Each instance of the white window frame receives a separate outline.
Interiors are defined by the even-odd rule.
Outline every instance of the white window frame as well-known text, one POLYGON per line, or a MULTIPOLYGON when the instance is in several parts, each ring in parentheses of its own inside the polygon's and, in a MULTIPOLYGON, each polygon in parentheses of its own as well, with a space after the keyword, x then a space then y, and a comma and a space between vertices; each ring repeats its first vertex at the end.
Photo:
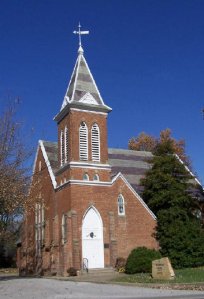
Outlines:
POLYGON ((118 215, 120 216, 124 216, 125 214, 125 205, 124 196, 123 198, 122 194, 119 194, 117 202, 118 206, 118 215))
POLYGON ((39 256, 41 251, 41 246, 44 244, 45 240, 45 207, 43 202, 41 203, 36 203, 35 208, 35 234, 36 248, 36 252, 39 256))
POLYGON ((64 132, 65 131, 61 130, 60 141, 60 148, 61 162, 61 166, 63 166, 65 161, 65 155, 64 140, 65 140, 64 136, 64 132))
POLYGON ((82 161, 87 161, 88 159, 88 130, 87 126, 85 122, 81 122, 79 129, 79 159, 82 161))
POLYGON ((67 125, 64 130, 64 142, 65 156, 65 163, 69 162, 68 161, 68 157, 69 145, 68 137, 69 138, 68 134, 68 130, 67 125))
POLYGON ((83 178, 83 180, 88 181, 89 181, 89 175, 86 173, 84 173, 83 178))
POLYGON ((99 181, 99 175, 98 174, 94 174, 93 181, 99 181))
POLYGON ((94 123, 91 130, 91 138, 92 154, 92 161, 96 162, 100 162, 100 131, 99 127, 97 123, 94 123))

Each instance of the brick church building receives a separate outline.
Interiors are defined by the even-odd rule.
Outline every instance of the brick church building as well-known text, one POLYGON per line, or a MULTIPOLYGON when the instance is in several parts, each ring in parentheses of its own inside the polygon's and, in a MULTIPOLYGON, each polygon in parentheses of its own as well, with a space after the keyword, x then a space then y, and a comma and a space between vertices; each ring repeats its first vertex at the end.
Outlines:
POLYGON ((18 249, 18 265, 21 273, 36 273, 58 275, 67 275, 67 270, 71 267, 78 269, 85 267, 92 268, 114 267, 117 256, 127 258, 132 249, 141 246, 152 248, 159 248, 153 236, 156 223, 156 217, 141 198, 139 182, 149 167, 146 159, 152 156, 150 152, 140 152, 128 150, 108 148, 107 141, 107 118, 112 109, 103 100, 84 56, 84 52, 80 44, 77 60, 59 113, 54 117, 58 130, 57 142, 39 141, 34 166, 34 172, 31 190, 34 189, 38 199, 35 205, 35 211, 27 212, 23 226, 21 240, 18 249))

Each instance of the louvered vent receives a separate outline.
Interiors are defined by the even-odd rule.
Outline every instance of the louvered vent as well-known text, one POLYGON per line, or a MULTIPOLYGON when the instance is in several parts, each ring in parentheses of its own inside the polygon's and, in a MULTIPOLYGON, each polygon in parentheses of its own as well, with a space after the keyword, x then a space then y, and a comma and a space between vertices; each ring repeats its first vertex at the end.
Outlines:
POLYGON ((64 133, 65 132, 61 131, 61 166, 64 165, 65 159, 65 155, 64 140, 64 133))
POLYGON ((87 127, 85 123, 86 122, 82 122, 80 126, 79 133, 79 154, 80 160, 88 160, 88 132, 87 127))
POLYGON ((100 160, 100 135, 99 128, 97 124, 94 124, 92 127, 91 135, 92 147, 92 161, 94 161, 99 162, 100 160))
POLYGON ((64 142, 65 148, 65 163, 69 162, 68 161, 68 148, 69 150, 68 145, 68 130, 66 126, 65 128, 65 144, 64 142))

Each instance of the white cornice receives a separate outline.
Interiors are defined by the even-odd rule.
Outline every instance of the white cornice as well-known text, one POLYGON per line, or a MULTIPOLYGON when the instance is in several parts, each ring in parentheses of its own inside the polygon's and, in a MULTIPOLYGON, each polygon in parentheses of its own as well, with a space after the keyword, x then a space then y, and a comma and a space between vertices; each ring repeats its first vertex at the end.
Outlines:
POLYGON ((81 112, 90 113, 104 115, 106 116, 108 114, 105 112, 101 112, 88 110, 75 108, 70 108, 70 111, 77 111, 81 112))
POLYGON ((39 140, 39 145, 42 151, 43 156, 47 167, 48 169, 49 174, 53 185, 54 189, 57 187, 57 183, 53 172, 51 166, 46 152, 45 149, 44 145, 42 140, 39 140))
POLYGON ((108 164, 99 164, 86 162, 82 162, 72 161, 74 162, 69 162, 71 163, 67 164, 68 165, 72 168, 84 168, 99 169, 103 169, 108 170, 106 169, 111 169, 111 166, 108 164))
POLYGON ((192 180, 193 178, 203 189, 204 191, 204 189, 201 183, 191 171, 188 167, 186 164, 185 166, 185 164, 177 154, 174 154, 174 156, 178 159, 181 164, 183 164, 188 173, 192 176, 192 180))
POLYGON ((37 159, 39 152, 40 145, 38 144, 37 150, 34 161, 33 165, 33 169, 32 173, 34 174, 36 166, 37 160, 37 159))

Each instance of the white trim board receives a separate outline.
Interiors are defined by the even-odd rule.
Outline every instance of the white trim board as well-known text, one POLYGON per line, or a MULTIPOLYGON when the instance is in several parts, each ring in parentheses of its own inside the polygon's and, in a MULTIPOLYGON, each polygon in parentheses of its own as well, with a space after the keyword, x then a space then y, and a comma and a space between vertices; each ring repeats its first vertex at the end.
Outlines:
POLYGON ((108 164, 100 164, 94 163, 84 162, 80 162, 74 161, 69 163, 66 165, 70 165, 70 167, 75 168, 90 168, 99 169, 103 169, 108 170, 106 169, 111 169, 111 166, 108 164))
POLYGON ((178 159, 181 164, 183 164, 188 173, 192 176, 192 180, 193 178, 203 189, 204 191, 204 189, 201 183, 191 171, 188 167, 186 164, 185 166, 185 164, 177 154, 174 154, 174 156, 178 159))
POLYGON ((50 175, 50 176, 54 189, 57 187, 57 183, 53 172, 51 166, 46 152, 45 149, 44 145, 42 140, 39 140, 39 144, 42 151, 43 156, 48 169, 48 171, 50 175))
POLYGON ((107 116, 107 113, 105 112, 101 112, 89 110, 85 110, 76 108, 70 108, 70 111, 75 111, 89 113, 98 114, 107 116))

